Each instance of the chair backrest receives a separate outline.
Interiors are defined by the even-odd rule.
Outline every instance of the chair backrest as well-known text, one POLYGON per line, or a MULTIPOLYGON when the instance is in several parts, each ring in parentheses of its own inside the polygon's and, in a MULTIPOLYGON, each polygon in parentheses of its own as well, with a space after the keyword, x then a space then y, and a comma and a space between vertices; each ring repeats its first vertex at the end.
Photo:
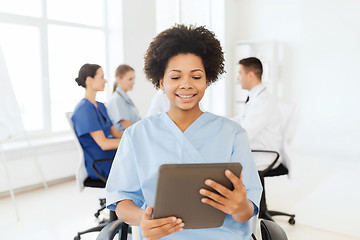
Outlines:
POLYGON ((279 106, 280 112, 282 116, 282 120, 283 130, 284 134, 283 143, 287 143, 291 142, 292 138, 294 134, 295 126, 295 119, 294 119, 296 107, 294 103, 282 101, 280 103, 279 101, 279 106))
MULTIPOLYGON (((127 240, 129 226, 124 222, 120 219, 109 223, 101 230, 96 240, 113 240, 116 235, 119 234, 119 238, 117 239, 126 240, 127 240)), ((133 233, 133 238, 131 239, 135 239, 133 233)))
POLYGON ((295 132, 295 120, 294 122, 295 108, 296 110, 295 104, 288 102, 281 101, 280 100, 279 105, 280 112, 282 116, 282 148, 280 154, 282 156, 282 160, 284 164, 289 169, 291 163, 289 159, 288 155, 286 151, 286 145, 291 142, 293 136, 295 132))
POLYGON ((76 147, 79 153, 79 163, 76 174, 76 178, 78 186, 81 192, 84 188, 84 182, 85 180, 88 176, 87 171, 85 165, 84 153, 79 141, 75 132, 73 123, 71 118, 73 113, 71 112, 66 112, 65 115, 67 119, 70 126, 70 129, 73 135, 75 142, 76 147))
POLYGON ((286 240, 288 239, 285 232, 284 231, 278 224, 272 221, 268 220, 261 220, 260 225, 262 240, 286 240))

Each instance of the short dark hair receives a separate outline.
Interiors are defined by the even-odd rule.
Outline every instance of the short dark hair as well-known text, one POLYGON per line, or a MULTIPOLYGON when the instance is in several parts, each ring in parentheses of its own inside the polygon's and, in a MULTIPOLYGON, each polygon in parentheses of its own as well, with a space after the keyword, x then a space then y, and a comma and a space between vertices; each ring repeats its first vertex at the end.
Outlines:
POLYGON ((245 58, 240 60, 239 63, 240 64, 244 66, 247 71, 251 71, 261 80, 262 75, 263 71, 263 67, 261 62, 258 58, 254 57, 248 57, 250 58, 245 58))
POLYGON ((165 30, 157 35, 150 44, 145 55, 144 60, 145 60, 144 69, 145 74, 148 80, 152 82, 157 89, 160 88, 160 79, 162 79, 169 60, 170 58, 179 54, 184 54, 191 53, 201 58, 204 66, 207 80, 209 85, 217 80, 219 74, 223 74, 225 72, 224 67, 224 58, 222 49, 220 43, 216 38, 214 33, 210 31, 203 26, 197 27, 190 25, 191 26, 180 25, 176 25, 173 27, 165 30))
POLYGON ((78 85, 83 87, 86 88, 86 86, 85 82, 87 77, 89 76, 93 78, 96 74, 96 71, 102 66, 95 64, 91 64, 87 63, 82 66, 79 71, 78 76, 75 80, 78 84, 78 85))

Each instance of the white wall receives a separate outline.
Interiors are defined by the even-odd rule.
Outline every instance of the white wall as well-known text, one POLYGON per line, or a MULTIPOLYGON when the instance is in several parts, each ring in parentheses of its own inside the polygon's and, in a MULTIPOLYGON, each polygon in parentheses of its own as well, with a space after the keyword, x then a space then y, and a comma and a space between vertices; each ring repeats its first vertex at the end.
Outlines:
MULTIPOLYGON (((122 1, 118 0, 107 0, 106 15, 106 21, 108 26, 107 31, 107 35, 106 39, 108 46, 106 50, 108 55, 107 62, 107 66, 105 74, 106 79, 108 82, 105 87, 105 93, 104 99, 98 99, 101 101, 105 101, 112 95, 113 85, 115 78, 115 73, 116 69, 119 65, 123 63, 124 59, 123 37, 123 19, 121 14, 123 10, 122 5, 122 1)), ((98 93, 99 97, 102 93, 98 93)))
POLYGON ((139 0, 123 0, 123 23, 124 63, 125 63, 131 66, 135 69, 136 79, 135 85, 133 91, 129 92, 130 97, 132 98, 139 111, 142 118, 146 116, 152 97, 155 92, 155 89, 150 81, 146 80, 143 70, 145 53, 151 41, 156 36, 156 15, 155 8, 156 10, 155 0, 149 0, 145 1, 139 0))
MULTIPOLYGON (((360 52, 359 44, 360 40, 360 17, 358 13, 360 6, 360 1, 322 0, 318 1, 304 0, 280 0, 274 1, 249 0, 227 1, 226 15, 227 19, 227 51, 231 50, 235 42, 241 40, 255 40, 274 39, 280 42, 283 52, 279 75, 283 89, 282 98, 296 102, 299 109, 299 116, 298 129, 293 144, 300 149, 317 154, 339 156, 343 160, 350 158, 360 159, 360 150, 357 146, 360 133, 360 113, 356 105, 360 100, 359 88, 360 84, 359 60, 360 52)), ((234 57, 228 51, 228 59, 234 57)), ((237 76, 228 76, 235 80, 237 76)))
POLYGON ((56 138, 53 138, 31 141, 31 148, 28 147, 28 143, 24 142, 10 143, 11 142, 3 143, 0 150, 1 163, 0 166, 0 194, 9 190, 10 186, 14 189, 25 189, 31 186, 41 185, 43 180, 39 171, 41 171, 46 182, 55 182, 59 180, 74 177, 79 161, 79 153, 76 148, 73 140, 69 137, 60 137, 56 138))

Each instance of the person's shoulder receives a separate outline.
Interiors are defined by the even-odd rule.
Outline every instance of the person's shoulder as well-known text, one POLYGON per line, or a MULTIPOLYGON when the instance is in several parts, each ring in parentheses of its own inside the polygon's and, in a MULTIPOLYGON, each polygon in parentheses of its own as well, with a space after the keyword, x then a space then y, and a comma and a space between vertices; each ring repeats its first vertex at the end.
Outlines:
POLYGON ((120 96, 120 94, 115 91, 110 97, 108 101, 107 101, 105 105, 108 107, 109 106, 114 106, 118 107, 119 104, 121 104, 125 103, 124 99, 120 96))
POLYGON ((96 102, 98 106, 99 107, 100 107, 104 108, 105 107, 104 103, 97 101, 96 102))
POLYGON ((259 98, 263 98, 268 100, 272 100, 276 99, 275 95, 267 88, 269 87, 266 87, 258 96, 259 98))
POLYGON ((155 93, 153 97, 153 101, 160 101, 158 102, 163 101, 161 102, 165 101, 168 101, 168 99, 164 91, 159 91, 155 93))
POLYGON ((130 135, 134 135, 134 134, 147 132, 154 128, 155 127, 160 126, 159 120, 160 121, 163 113, 159 113, 154 115, 153 115, 140 120, 136 122, 126 129, 127 133, 130 135))
POLYGON ((151 126, 158 125, 161 120, 163 114, 167 114, 164 112, 160 113, 158 113, 147 117, 135 123, 134 125, 139 125, 139 127, 143 127, 146 128, 151 126))
POLYGON ((271 93, 269 89, 265 88, 263 91, 256 96, 254 101, 251 102, 250 108, 256 108, 267 109, 271 108, 277 104, 277 97, 273 94, 271 93))
POLYGON ((265 105, 265 106, 268 110, 273 112, 275 111, 279 111, 279 98, 274 94, 273 94, 268 90, 264 93, 263 98, 261 102, 265 105))
POLYGON ((118 94, 115 92, 114 91, 108 100, 107 100, 105 104, 106 106, 113 103, 116 99, 118 94))
POLYGON ((209 120, 215 124, 220 125, 221 123, 222 128, 225 130, 234 131, 237 133, 241 132, 245 132, 245 131, 241 126, 240 124, 228 118, 211 113, 207 112, 204 113, 206 113, 209 120))
POLYGON ((74 109, 72 116, 72 120, 75 121, 81 120, 84 119, 85 116, 88 116, 96 112, 96 109, 94 105, 89 101, 85 98, 83 98, 76 106, 74 109))
POLYGON ((84 98, 82 99, 81 99, 79 103, 76 106, 74 110, 74 114, 79 112, 88 111, 88 110, 93 108, 92 107, 93 104, 85 98, 84 98))
POLYGON ((96 102, 98 106, 98 110, 99 109, 104 112, 107 113, 107 111, 104 103, 96 101, 98 102, 96 102))
POLYGON ((86 107, 90 105, 91 103, 85 98, 83 98, 83 100, 82 98, 76 106, 75 109, 80 108, 86 107))
POLYGON ((159 113, 149 116, 143 119, 144 121, 142 122, 148 122, 148 123, 156 121, 158 121, 163 117, 162 115, 167 113, 165 112, 159 112, 159 113))

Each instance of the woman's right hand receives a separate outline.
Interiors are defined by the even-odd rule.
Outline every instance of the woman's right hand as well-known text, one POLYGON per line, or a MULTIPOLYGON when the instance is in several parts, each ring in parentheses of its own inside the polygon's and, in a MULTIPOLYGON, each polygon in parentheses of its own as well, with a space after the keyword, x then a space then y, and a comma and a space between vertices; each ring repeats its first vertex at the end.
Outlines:
POLYGON ((140 223, 140 226, 142 230, 142 234, 146 239, 151 240, 156 240, 171 234, 175 232, 183 230, 183 228, 184 224, 180 218, 172 217, 163 218, 157 219, 152 219, 153 208, 148 206, 145 210, 140 223))

